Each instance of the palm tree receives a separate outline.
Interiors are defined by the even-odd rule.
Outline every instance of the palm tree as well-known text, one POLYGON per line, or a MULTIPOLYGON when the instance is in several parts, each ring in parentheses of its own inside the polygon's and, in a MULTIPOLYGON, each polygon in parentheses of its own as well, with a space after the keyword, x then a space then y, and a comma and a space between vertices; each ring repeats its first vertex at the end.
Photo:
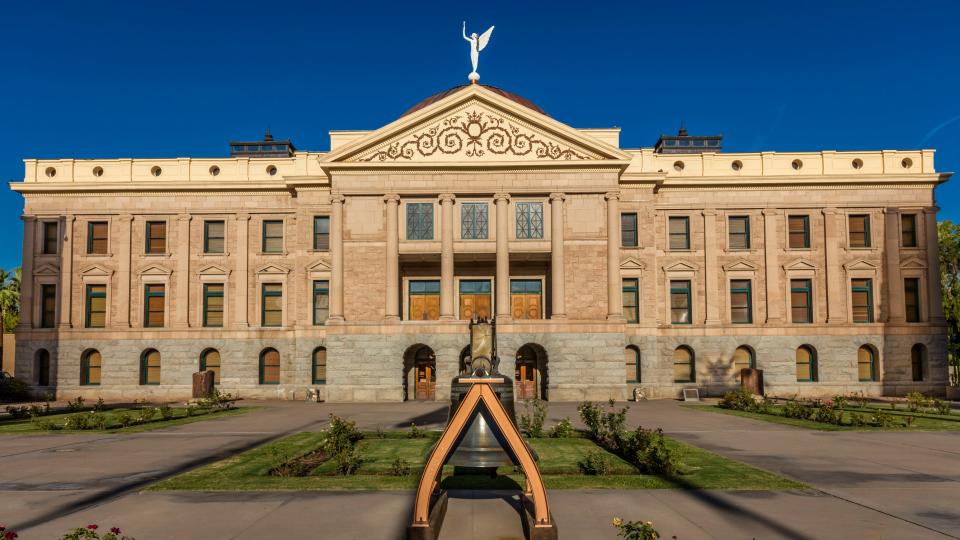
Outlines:
POLYGON ((21 268, 16 268, 12 274, 0 268, 0 362, 2 362, 4 345, 3 341, 4 333, 13 331, 18 324, 20 307, 21 268))

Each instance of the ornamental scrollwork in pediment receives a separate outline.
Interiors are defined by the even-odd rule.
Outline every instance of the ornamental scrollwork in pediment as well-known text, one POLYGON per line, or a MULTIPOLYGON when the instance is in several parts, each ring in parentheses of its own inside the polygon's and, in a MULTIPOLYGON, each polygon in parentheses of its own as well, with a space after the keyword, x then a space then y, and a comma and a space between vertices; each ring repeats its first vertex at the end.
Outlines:
POLYGON ((547 160, 587 160, 593 157, 567 146, 548 140, 497 115, 485 112, 475 111, 451 115, 422 132, 413 134, 392 143, 359 160, 367 162, 378 162, 415 159, 419 157, 463 157, 477 159, 503 157, 517 157, 547 160))

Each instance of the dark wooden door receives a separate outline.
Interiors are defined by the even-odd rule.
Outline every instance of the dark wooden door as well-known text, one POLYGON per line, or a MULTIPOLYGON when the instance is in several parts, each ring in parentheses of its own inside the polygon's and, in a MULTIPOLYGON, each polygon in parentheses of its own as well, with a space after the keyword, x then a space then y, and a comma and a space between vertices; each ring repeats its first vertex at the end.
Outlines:
POLYGON ((435 400, 435 386, 436 388, 434 364, 430 363, 422 363, 417 365, 416 370, 415 395, 415 400, 424 400, 431 401, 435 400))
POLYGON ((534 361, 523 359, 517 361, 516 375, 517 399, 522 400, 537 399, 537 385, 536 366, 534 361))

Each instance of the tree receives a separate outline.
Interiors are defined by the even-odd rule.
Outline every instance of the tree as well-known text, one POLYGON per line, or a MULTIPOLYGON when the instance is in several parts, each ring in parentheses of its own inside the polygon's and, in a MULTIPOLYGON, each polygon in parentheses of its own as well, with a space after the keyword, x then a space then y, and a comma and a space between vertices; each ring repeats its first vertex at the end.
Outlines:
POLYGON ((944 313, 947 324, 947 351, 950 368, 950 383, 955 386, 960 385, 960 225, 947 220, 938 224, 939 252, 939 261, 944 313))
POLYGON ((20 300, 21 268, 16 268, 12 274, 0 268, 0 360, 3 356, 3 337, 5 333, 12 333, 19 322, 20 300))

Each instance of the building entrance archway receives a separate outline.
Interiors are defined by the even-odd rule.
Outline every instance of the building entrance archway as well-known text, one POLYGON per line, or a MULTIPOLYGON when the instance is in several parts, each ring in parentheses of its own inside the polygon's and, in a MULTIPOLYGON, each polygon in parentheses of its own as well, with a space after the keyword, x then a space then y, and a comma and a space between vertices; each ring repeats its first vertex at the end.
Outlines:
POLYGON ((433 349, 425 345, 420 344, 409 347, 404 357, 404 390, 405 400, 430 401, 435 400, 436 390, 436 357, 433 349))
POLYGON ((546 352, 539 344, 527 344, 518 349, 516 356, 515 382, 516 390, 516 399, 520 400, 541 399, 547 399, 547 357, 546 352))

